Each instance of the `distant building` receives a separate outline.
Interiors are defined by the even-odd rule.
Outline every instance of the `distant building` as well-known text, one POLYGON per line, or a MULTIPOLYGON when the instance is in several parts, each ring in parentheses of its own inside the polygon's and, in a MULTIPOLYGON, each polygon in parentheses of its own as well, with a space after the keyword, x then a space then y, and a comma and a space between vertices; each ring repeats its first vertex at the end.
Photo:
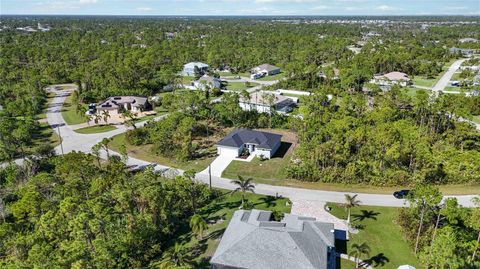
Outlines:
POLYGON ((274 110, 279 113, 283 113, 284 114, 292 111, 297 104, 298 98, 294 97, 290 97, 284 96, 274 92, 263 91, 259 91, 248 94, 250 98, 240 97, 239 102, 240 107, 245 111, 256 110, 260 113, 270 113, 274 110), (271 100, 268 99, 271 98, 271 100))
POLYGON ((268 64, 263 64, 253 68, 251 71, 254 74, 262 74, 265 76, 275 75, 280 73, 281 71, 282 70, 278 67, 268 64))
POLYGON ((165 34, 165 38, 169 40, 170 40, 174 39, 177 34, 176 32, 166 32, 165 34))
POLYGON ((218 88, 216 89, 221 89, 222 88, 222 84, 220 79, 213 77, 205 75, 206 76, 202 76, 199 80, 193 82, 194 87, 201 90, 211 89, 218 88))
POLYGON ((394 71, 396 72, 392 72, 385 74, 378 74, 374 75, 374 78, 369 82, 379 85, 383 86, 398 85, 405 87, 411 84, 411 80, 408 76, 408 75, 402 72, 400 72, 394 71))
POLYGON ((235 212, 210 262, 212 269, 289 269, 293 268, 304 269, 336 269, 336 257, 334 227, 332 223, 319 222, 312 218, 286 214, 280 222, 272 220, 272 212, 253 209, 252 211, 240 210, 235 212))
POLYGON ((184 65, 182 73, 183 76, 194 76, 195 74, 195 67, 197 67, 201 74, 203 74, 207 72, 209 67, 207 64, 199 62, 191 62, 184 65))
POLYGON ((460 41, 458 42, 463 43, 474 43, 478 42, 478 40, 474 38, 463 38, 458 40, 460 41))
POLYGON ((465 49, 453 47, 449 49, 449 52, 453 54, 462 54, 462 56, 469 57, 473 56, 474 52, 474 50, 470 49, 465 49))
POLYGON ((151 104, 148 101, 148 97, 134 96, 115 96, 109 98, 95 108, 99 114, 103 111, 108 111, 111 116, 119 114, 126 110, 128 110, 134 113, 139 113, 145 111, 151 110, 152 108, 151 104))

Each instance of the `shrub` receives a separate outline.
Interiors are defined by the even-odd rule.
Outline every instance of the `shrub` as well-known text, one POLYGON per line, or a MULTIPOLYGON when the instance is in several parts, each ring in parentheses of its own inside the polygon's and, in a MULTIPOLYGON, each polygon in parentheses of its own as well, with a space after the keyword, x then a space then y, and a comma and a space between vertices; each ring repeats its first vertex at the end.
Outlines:
POLYGON ((129 144, 137 146, 140 145, 148 143, 149 139, 149 133, 147 129, 145 128, 138 128, 136 129, 135 129, 127 131, 126 135, 126 139, 129 144))

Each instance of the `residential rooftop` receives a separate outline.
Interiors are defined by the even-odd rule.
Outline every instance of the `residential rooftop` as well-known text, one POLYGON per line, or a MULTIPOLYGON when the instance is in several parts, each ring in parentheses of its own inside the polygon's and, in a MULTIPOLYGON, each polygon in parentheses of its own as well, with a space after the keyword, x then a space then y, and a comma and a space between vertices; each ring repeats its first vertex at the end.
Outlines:
POLYGON ((282 135, 265 132, 248 129, 236 129, 230 133, 225 137, 217 143, 217 145, 231 147, 239 147, 245 144, 255 144, 258 148, 267 149, 273 149, 276 144, 281 140, 282 135))
POLYGON ((324 269, 331 268, 335 265, 334 236, 334 227, 332 223, 317 222, 314 218, 302 217, 286 213, 282 221, 272 221, 272 211, 254 210, 239 210, 235 212, 226 230, 216 251, 210 261, 212 268, 221 268, 280 269, 285 268, 308 269, 324 269))

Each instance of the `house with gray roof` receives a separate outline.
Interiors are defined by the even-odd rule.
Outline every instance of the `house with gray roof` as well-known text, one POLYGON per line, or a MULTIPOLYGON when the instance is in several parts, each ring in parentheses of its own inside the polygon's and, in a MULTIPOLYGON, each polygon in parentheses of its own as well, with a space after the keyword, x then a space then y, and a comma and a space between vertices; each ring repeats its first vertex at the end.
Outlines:
POLYGON ((201 74, 205 74, 208 70, 209 66, 207 64, 200 62, 192 62, 185 64, 181 73, 184 76, 194 76, 195 74, 195 70, 197 67, 200 73, 201 74))
POLYGON ((263 64, 253 68, 251 71, 251 73, 256 74, 262 74, 265 76, 275 75, 280 73, 281 71, 282 70, 278 67, 273 65, 267 64, 263 64))
POLYGON ((107 99, 102 103, 96 107, 96 111, 99 113, 103 111, 108 111, 110 116, 121 114, 125 110, 131 111, 133 113, 139 113, 145 111, 151 110, 152 108, 151 104, 148 101, 148 97, 138 96, 114 96, 107 99))
POLYGON ((247 129, 236 129, 230 133, 216 144, 217 148, 217 152, 219 156, 238 157, 246 150, 249 154, 270 159, 277 151, 281 144, 281 135, 277 134, 247 129))
POLYGON ((280 222, 272 220, 272 211, 254 210, 239 210, 235 212, 210 262, 212 269, 287 269, 293 268, 298 269, 336 269, 336 259, 334 225, 330 223, 319 222, 312 218, 286 214, 280 222))

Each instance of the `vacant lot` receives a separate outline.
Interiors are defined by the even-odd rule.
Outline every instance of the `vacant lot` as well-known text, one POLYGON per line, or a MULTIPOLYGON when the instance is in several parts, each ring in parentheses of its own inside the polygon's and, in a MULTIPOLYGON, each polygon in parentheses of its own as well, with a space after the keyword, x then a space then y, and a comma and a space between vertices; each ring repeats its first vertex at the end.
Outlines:
MULTIPOLYGON (((385 207, 361 206, 352 209, 352 226, 356 226, 359 230, 358 234, 350 234, 350 239, 344 247, 338 248, 337 246, 337 251, 341 251, 348 254, 350 251, 350 246, 354 243, 360 244, 366 242, 371 249, 369 257, 375 268, 395 269, 404 264, 408 264, 420 269, 419 263, 408 243, 404 238, 399 225, 394 222, 399 208, 385 207)), ((336 204, 327 204, 332 208, 331 213, 339 218, 346 219, 347 215, 345 209, 336 204)))
POLYGON ((256 83, 252 83, 246 82, 248 83, 242 82, 229 82, 227 86, 225 87, 229 90, 236 91, 240 91, 245 90, 249 88, 254 87, 260 84, 256 83))

